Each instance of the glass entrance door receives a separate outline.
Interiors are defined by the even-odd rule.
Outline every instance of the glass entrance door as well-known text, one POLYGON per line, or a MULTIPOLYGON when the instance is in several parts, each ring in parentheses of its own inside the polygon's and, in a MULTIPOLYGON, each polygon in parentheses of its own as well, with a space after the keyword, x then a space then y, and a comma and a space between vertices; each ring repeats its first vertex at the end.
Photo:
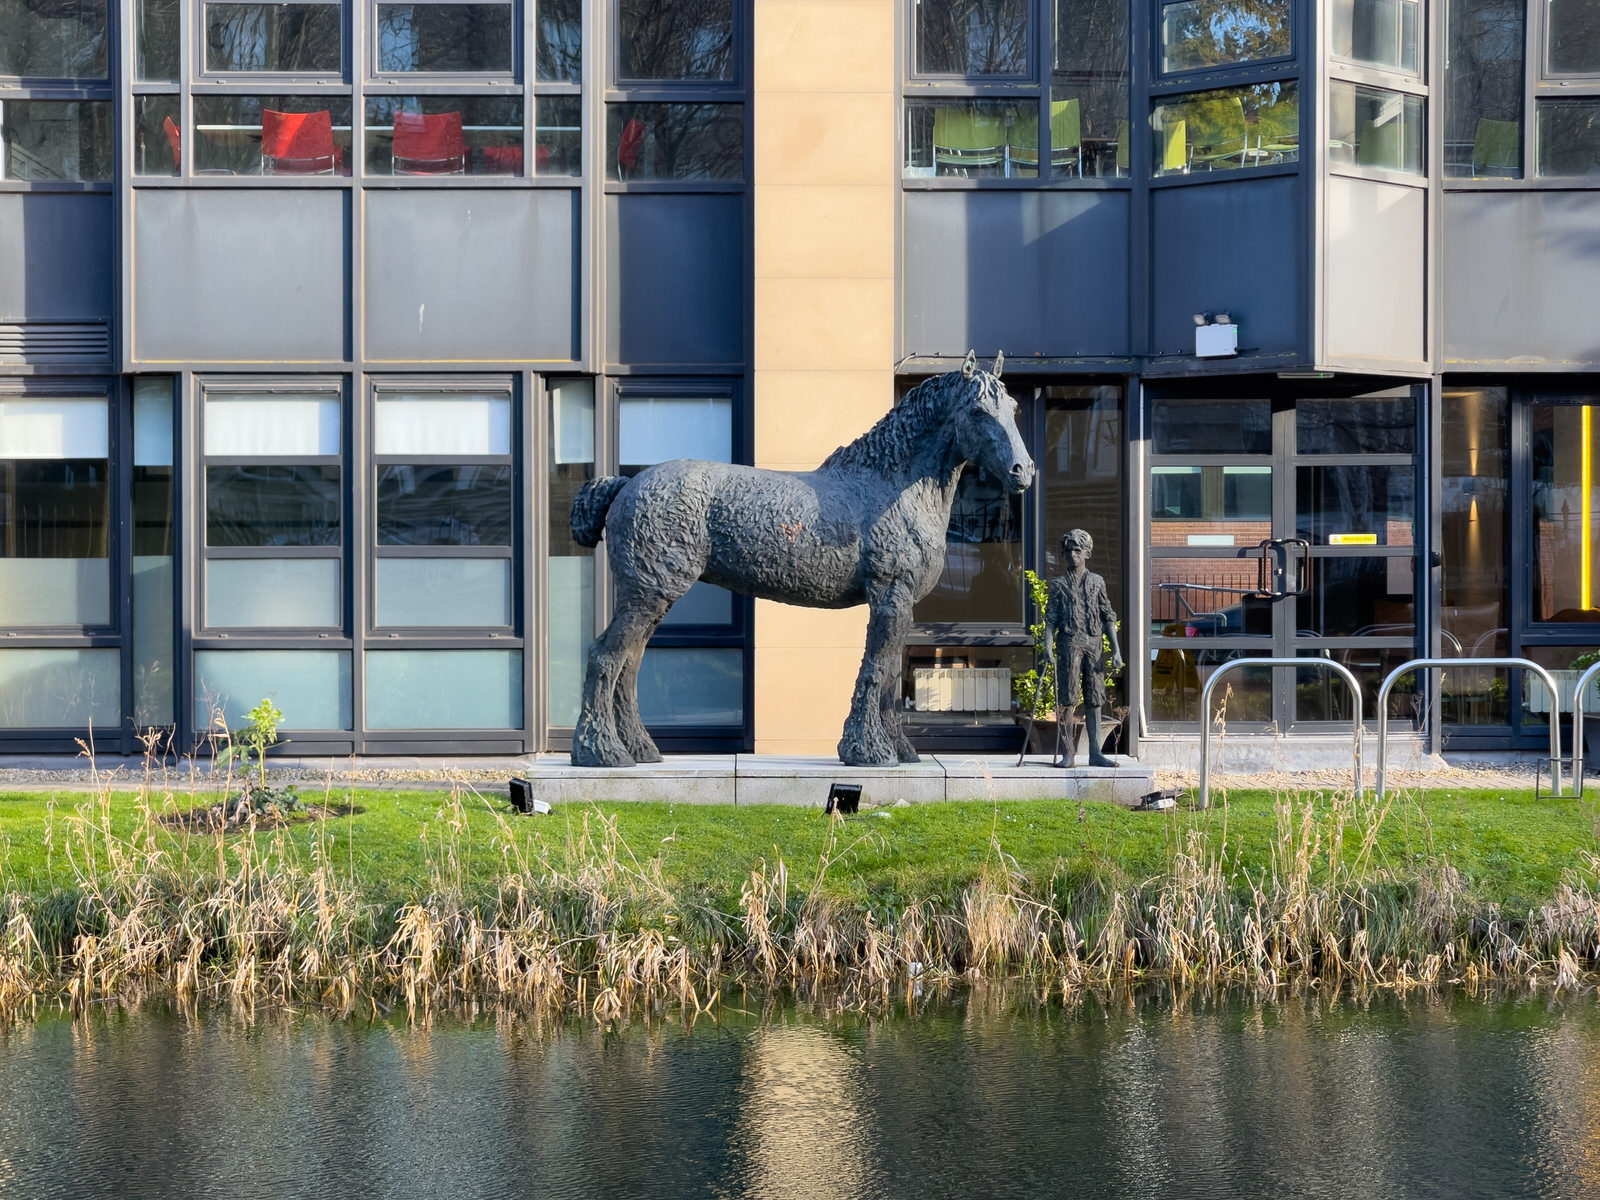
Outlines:
MULTIPOLYGON (((1409 390, 1356 397, 1217 399, 1159 398, 1152 400, 1149 549, 1149 718, 1153 724, 1198 722, 1200 689, 1221 663, 1240 657, 1325 657, 1349 666, 1371 698, 1389 670, 1416 653, 1416 399, 1409 390)), ((1350 719, 1348 688, 1328 671, 1318 670, 1235 675, 1228 716, 1235 726, 1288 730, 1350 719)), ((1395 697, 1396 711, 1409 711, 1409 697, 1395 697)))

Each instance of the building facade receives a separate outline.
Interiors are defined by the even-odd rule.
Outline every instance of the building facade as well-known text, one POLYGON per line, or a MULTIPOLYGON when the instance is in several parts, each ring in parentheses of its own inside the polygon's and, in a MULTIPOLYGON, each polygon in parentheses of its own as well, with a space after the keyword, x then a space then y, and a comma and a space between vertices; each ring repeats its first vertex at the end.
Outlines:
MULTIPOLYGON (((135 749, 151 728, 188 750, 270 695, 299 753, 514 753, 564 749, 575 715, 585 646, 607 614, 606 564, 566 532, 571 495, 585 479, 687 455, 804 470, 865 429, 923 377, 1002 350, 1040 476, 1020 499, 969 471, 951 519, 945 576, 918 610, 903 682, 914 737, 928 748, 1011 748, 1019 740, 1002 674, 1031 664, 1025 570, 1051 574, 1064 530, 1086 527, 1122 618, 1128 666, 1115 688, 1124 744, 1194 735, 1203 680, 1228 658, 1268 654, 1338 660, 1374 691, 1392 665, 1421 654, 1525 656, 1559 669, 1596 645, 1594 462, 1600 343, 1587 303, 1600 275, 1600 10, 1589 0, 278 0, 0 0, 0 750, 135 749)), ((864 640, 865 611, 823 612, 748 601, 702 583, 675 607, 645 656, 640 703, 663 749, 832 753, 864 640)), ((1438 721, 1456 746, 1536 745, 1552 697, 1511 675, 1470 667, 1446 677, 1438 721)), ((1243 681, 1229 726, 1312 733, 1350 718, 1342 686, 1311 668, 1243 681)), ((1421 701, 1402 687, 1392 712, 1411 719, 1421 701)))

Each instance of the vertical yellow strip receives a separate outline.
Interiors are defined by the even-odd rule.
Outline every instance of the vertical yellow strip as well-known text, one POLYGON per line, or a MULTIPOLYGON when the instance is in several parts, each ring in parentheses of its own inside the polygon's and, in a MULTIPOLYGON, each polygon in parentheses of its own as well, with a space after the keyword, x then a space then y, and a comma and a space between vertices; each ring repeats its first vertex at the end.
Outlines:
POLYGON ((1592 406, 1584 405, 1581 410, 1581 488, 1580 607, 1585 610, 1592 609, 1592 579, 1593 491, 1592 406))

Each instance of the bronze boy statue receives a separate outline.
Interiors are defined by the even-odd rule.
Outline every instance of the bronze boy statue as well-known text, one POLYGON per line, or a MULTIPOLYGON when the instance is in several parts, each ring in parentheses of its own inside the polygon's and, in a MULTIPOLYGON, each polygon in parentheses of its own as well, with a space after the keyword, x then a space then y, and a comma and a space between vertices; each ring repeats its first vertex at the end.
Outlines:
MULTIPOLYGON (((1058 731, 1081 699, 1085 702, 1090 766, 1107 767, 1116 765, 1101 751, 1100 712, 1105 700, 1104 637, 1111 644, 1113 669, 1123 667, 1114 611, 1109 604, 1104 578, 1087 570, 1087 561, 1093 549, 1093 538, 1083 529, 1072 529, 1062 536, 1060 546, 1068 567, 1065 573, 1050 580, 1045 620, 1047 661, 1057 666, 1057 703, 1062 711, 1058 731)), ((1066 745, 1061 765, 1071 767, 1075 758, 1071 744, 1066 745)))

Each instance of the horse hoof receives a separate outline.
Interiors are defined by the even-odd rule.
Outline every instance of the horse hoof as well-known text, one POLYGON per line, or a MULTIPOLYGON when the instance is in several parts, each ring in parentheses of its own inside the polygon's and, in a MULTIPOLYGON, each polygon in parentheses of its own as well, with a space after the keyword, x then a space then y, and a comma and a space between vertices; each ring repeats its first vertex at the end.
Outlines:
POLYGON ((902 764, 913 764, 920 763, 920 757, 914 749, 904 748, 898 749, 898 761, 902 764))
POLYGON ((634 759, 623 746, 599 746, 579 741, 575 739, 570 754, 571 765, 588 768, 626 768, 636 765, 634 759))

